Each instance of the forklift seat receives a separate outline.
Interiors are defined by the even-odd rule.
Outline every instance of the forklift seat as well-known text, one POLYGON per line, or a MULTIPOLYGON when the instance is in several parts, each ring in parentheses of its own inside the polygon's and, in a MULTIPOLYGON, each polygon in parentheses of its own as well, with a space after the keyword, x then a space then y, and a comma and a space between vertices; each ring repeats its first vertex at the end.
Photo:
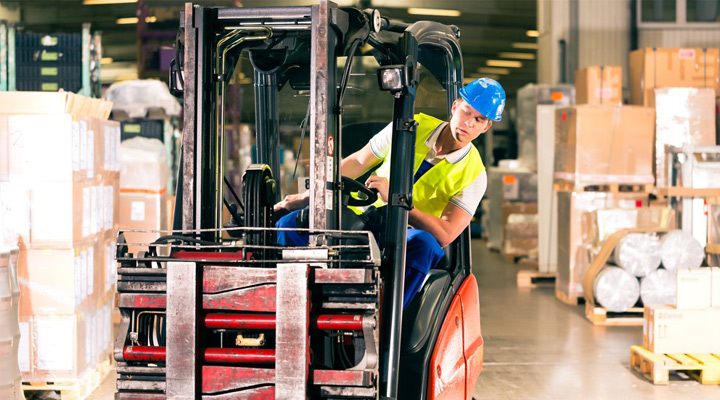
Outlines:
POLYGON ((439 269, 431 269, 428 274, 425 283, 405 309, 403 317, 402 340, 402 353, 416 353, 425 347, 430 337, 434 325, 433 322, 437 319, 442 307, 440 305, 444 298, 451 283, 451 279, 450 275, 447 271, 439 269))

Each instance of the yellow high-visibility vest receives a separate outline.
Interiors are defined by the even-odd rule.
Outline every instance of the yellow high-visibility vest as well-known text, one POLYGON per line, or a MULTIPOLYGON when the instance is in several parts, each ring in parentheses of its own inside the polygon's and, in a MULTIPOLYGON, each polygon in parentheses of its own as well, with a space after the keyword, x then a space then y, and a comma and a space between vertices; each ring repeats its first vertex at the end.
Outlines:
MULTIPOLYGON (((453 164, 444 159, 427 171, 413 186, 413 204, 418 210, 437 217, 441 216, 450 199, 472 183, 485 169, 484 165, 477 149, 472 145, 469 153, 457 163, 453 164)), ((434 117, 420 113, 413 117, 418 124, 416 133, 413 176, 417 171, 430 150, 425 143, 433 132, 443 121, 434 117)), ((390 152, 376 172, 378 176, 389 179, 390 171, 390 152)), ((378 207, 387 204, 379 198, 374 205, 378 207)))

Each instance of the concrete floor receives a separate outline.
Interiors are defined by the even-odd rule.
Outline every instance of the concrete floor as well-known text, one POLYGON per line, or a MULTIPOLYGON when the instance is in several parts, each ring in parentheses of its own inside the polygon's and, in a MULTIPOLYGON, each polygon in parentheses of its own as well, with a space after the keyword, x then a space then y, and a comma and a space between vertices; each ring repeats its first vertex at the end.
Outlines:
MULTIPOLYGON (((582 307, 567 306, 554 298, 554 288, 518 289, 515 284, 518 267, 508 263, 498 254, 489 252, 483 241, 473 241, 473 269, 479 283, 483 336, 485 341, 484 368, 474 391, 476 400, 525 399, 539 400, 578 399, 651 399, 656 400, 671 399, 720 400, 720 386, 703 386, 692 380, 685 381, 671 374, 669 386, 656 386, 632 370, 629 363, 631 345, 642 344, 642 327, 596 327, 587 321, 582 307)), ((90 398, 94 400, 113 400, 115 375, 111 374, 90 398)))

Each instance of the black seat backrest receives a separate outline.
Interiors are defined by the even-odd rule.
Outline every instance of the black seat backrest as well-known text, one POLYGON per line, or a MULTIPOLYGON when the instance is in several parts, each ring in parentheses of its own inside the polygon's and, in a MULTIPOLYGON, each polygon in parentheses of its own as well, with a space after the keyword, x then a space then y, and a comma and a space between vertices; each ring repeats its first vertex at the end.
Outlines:
POLYGON ((402 341, 402 348, 403 352, 413 353, 424 347, 431 335, 433 324, 442 308, 440 304, 446 295, 452 280, 447 271, 438 269, 434 269, 429 272, 426 281, 420 290, 410 302, 405 310, 403 314, 402 341))
POLYGON ((435 269, 441 269, 447 271, 450 275, 454 277, 464 269, 469 262, 470 252, 470 230, 468 226, 452 243, 444 248, 444 256, 439 262, 435 269))

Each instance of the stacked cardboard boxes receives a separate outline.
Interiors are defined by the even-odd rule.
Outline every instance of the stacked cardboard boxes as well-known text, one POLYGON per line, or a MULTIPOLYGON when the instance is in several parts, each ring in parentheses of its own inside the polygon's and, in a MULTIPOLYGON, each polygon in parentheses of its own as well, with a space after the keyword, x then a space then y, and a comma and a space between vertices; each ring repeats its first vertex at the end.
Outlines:
POLYGON ((598 210, 613 209, 634 210, 648 205, 647 187, 652 187, 653 177, 652 161, 655 114, 653 108, 619 105, 620 100, 622 71, 617 67, 590 67, 578 72, 577 76, 582 78, 576 84, 576 90, 583 95, 578 97, 584 104, 555 110, 555 146, 554 171, 557 220, 557 269, 556 292, 560 298, 572 301, 583 296, 582 279, 594 255, 593 251, 597 246, 592 215, 598 210), (609 95, 607 102, 605 94, 609 95))
POLYGON ((22 334, 20 358, 24 381, 76 379, 109 355, 111 344, 111 301, 114 291, 115 265, 112 257, 118 216, 119 161, 117 155, 120 139, 119 124, 107 120, 111 105, 106 102, 67 93, 0 92, 0 153, 7 155, 4 175, 0 170, 0 209, 6 216, 2 232, 5 242, 17 242, 20 247, 18 273, 21 291, 20 300, 20 317, 22 334))

